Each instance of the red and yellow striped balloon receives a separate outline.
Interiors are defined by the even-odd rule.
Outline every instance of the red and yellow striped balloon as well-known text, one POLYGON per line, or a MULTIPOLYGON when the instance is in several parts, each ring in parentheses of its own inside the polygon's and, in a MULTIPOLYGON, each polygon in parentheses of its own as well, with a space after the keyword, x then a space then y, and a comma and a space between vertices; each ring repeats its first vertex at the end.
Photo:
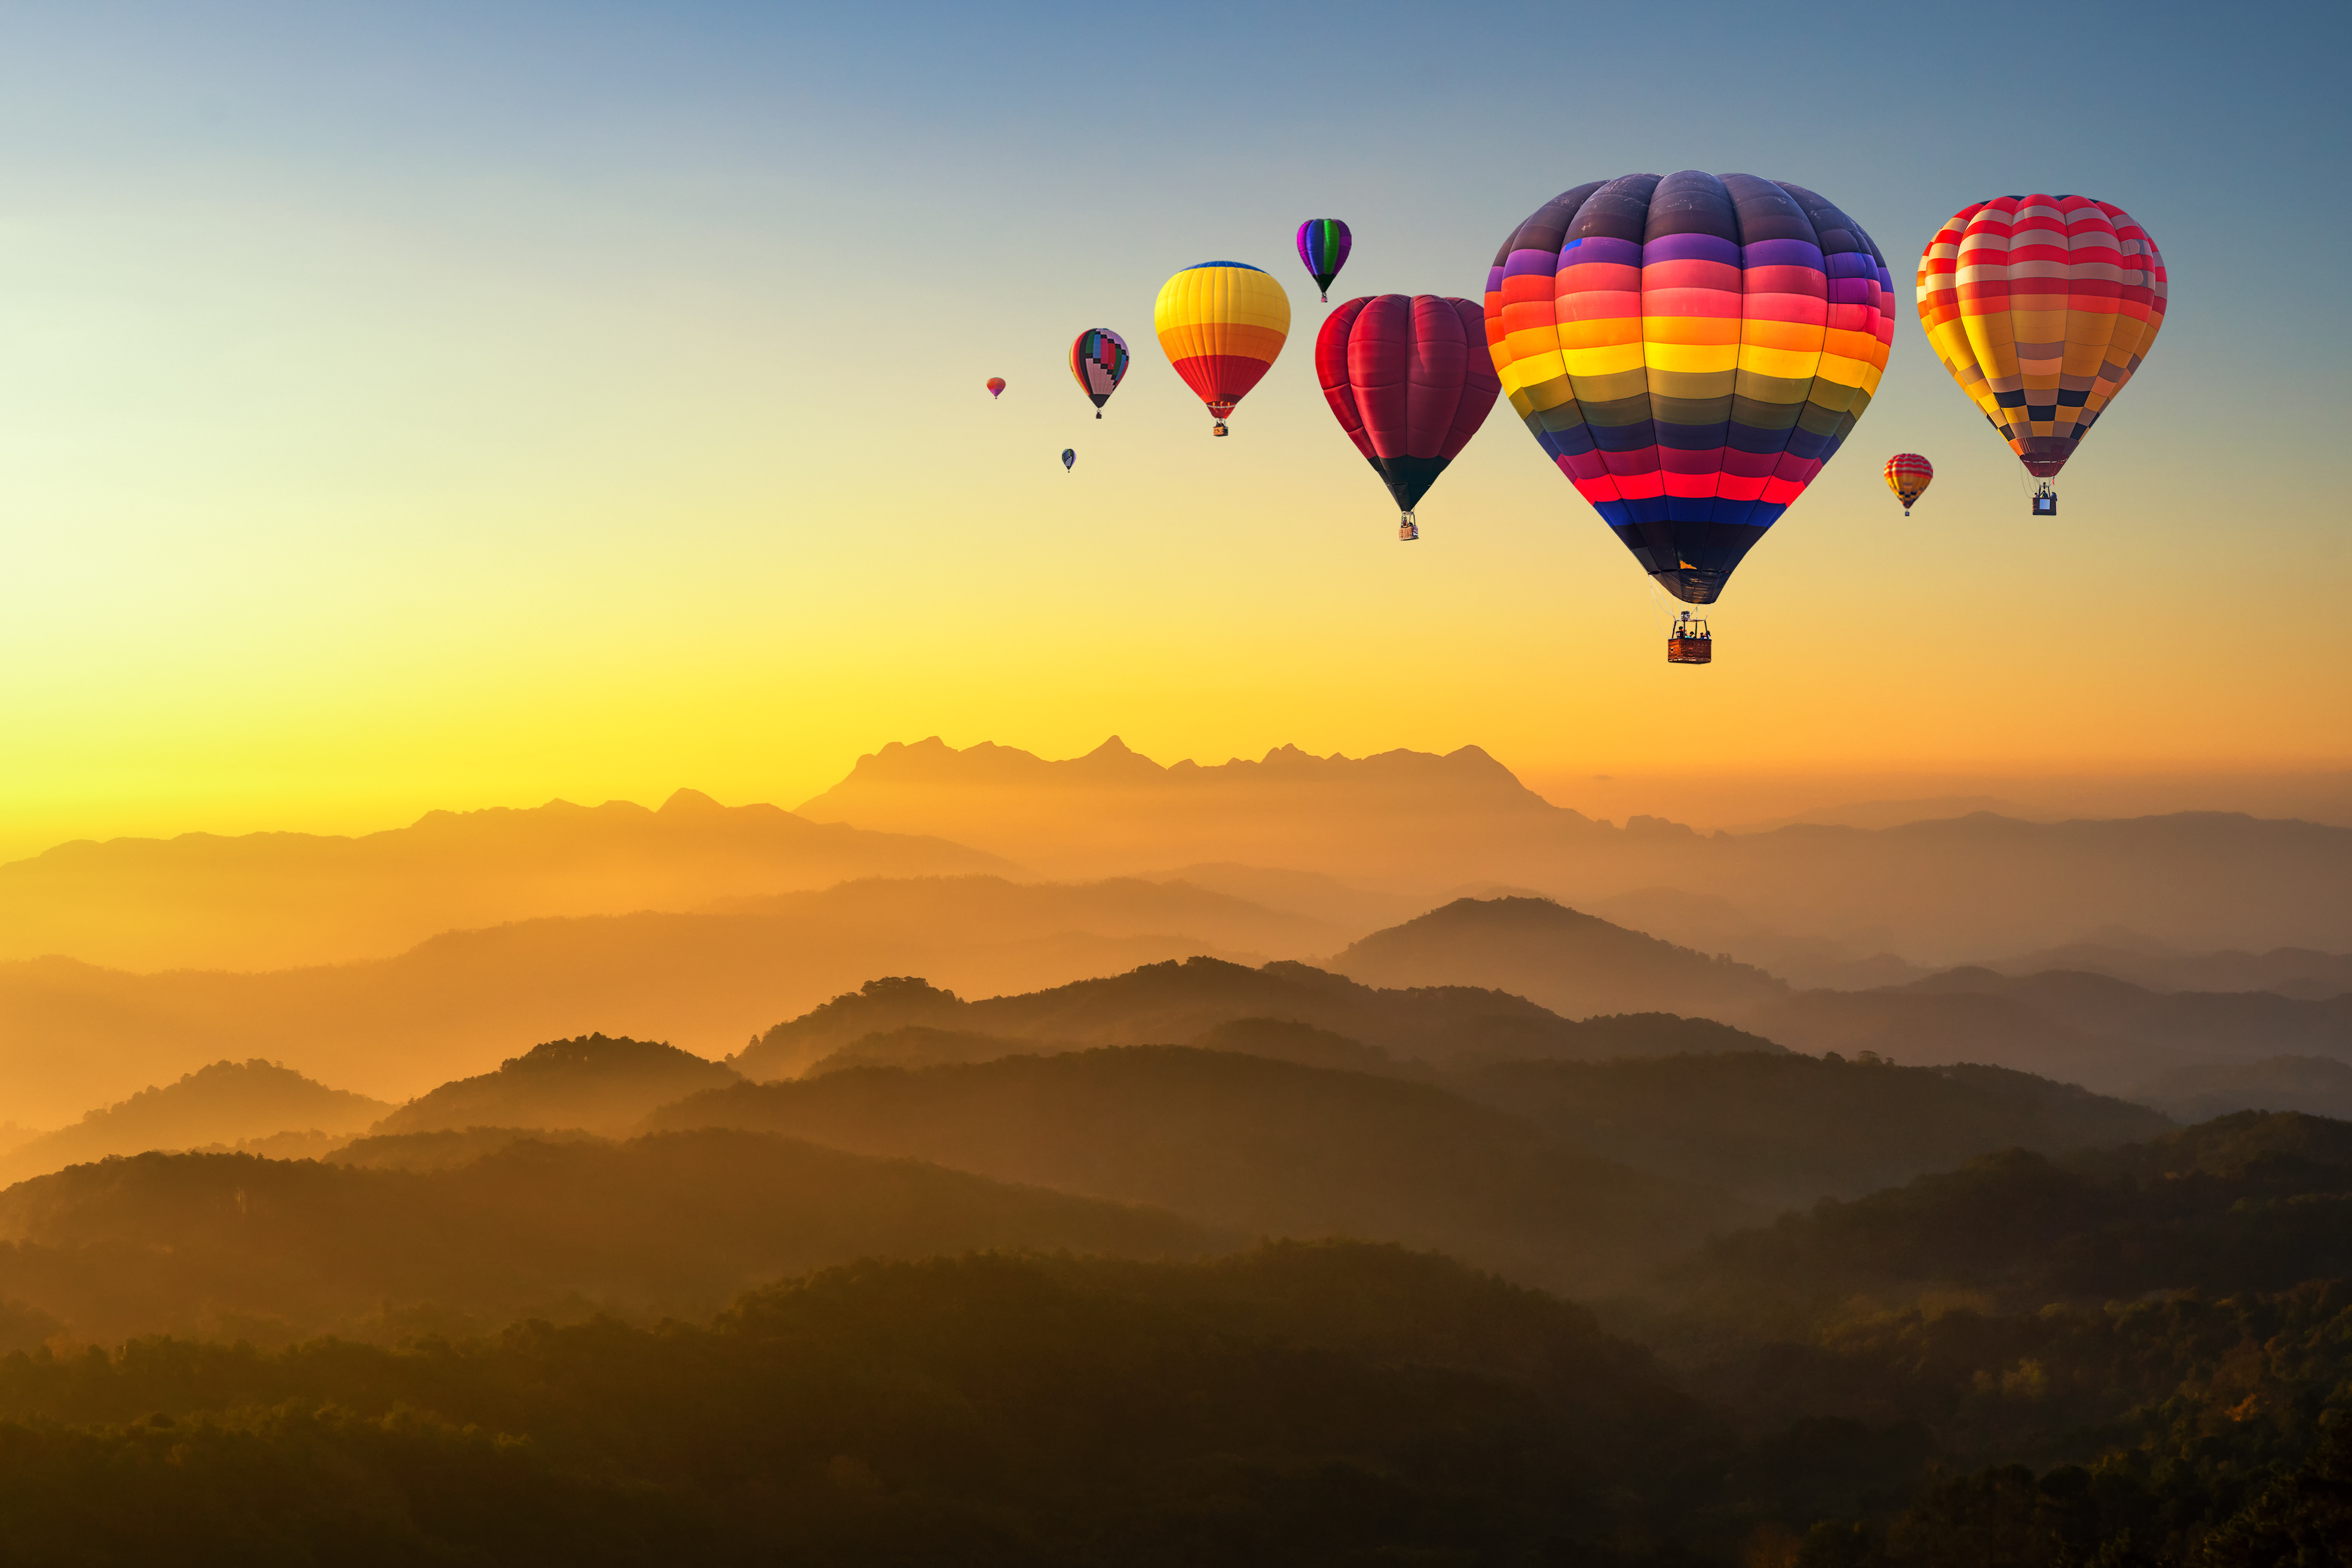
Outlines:
POLYGON ((1291 315, 1286 295, 1276 281, 1258 268, 1237 262, 1213 260, 1179 271, 1162 286, 1154 307, 1154 325, 1159 341, 1177 372, 1203 401, 1215 420, 1214 435, 1228 434, 1223 421, 1272 365, 1286 342, 1291 315))
POLYGON ((1899 500, 1907 517, 1911 506, 1928 487, 1934 477, 1932 466, 1927 458, 1916 453, 1898 453, 1888 459, 1884 470, 1885 481, 1899 500))
POLYGON ((2168 279, 2160 252, 2148 234, 2118 206, 2084 196, 2030 195, 1970 205, 1948 220, 1922 254, 1916 283, 1921 324, 1940 361, 2033 475, 2056 476, 2092 426, 2144 362, 2167 313, 2168 279))

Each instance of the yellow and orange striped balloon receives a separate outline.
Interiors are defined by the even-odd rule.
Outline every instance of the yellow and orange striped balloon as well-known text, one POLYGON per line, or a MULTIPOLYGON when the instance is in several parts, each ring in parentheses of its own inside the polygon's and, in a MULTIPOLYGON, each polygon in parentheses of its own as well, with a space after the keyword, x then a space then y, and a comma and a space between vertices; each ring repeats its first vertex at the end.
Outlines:
POLYGON ((1289 302, 1279 284, 1261 269, 1238 262, 1212 260, 1180 271, 1164 283, 1154 306, 1154 326, 1160 342, 1177 372, 1207 405, 1215 421, 1214 435, 1227 435, 1224 419, 1271 367, 1286 342, 1290 321, 1289 302))
POLYGON ((2168 289, 2163 259, 2151 237, 2120 207, 2079 195, 2002 196, 1964 208, 1946 223, 1923 253, 1916 281, 1920 321, 1935 353, 2032 474, 2044 479, 2057 474, 2092 426, 2140 366, 2165 319, 2168 289))

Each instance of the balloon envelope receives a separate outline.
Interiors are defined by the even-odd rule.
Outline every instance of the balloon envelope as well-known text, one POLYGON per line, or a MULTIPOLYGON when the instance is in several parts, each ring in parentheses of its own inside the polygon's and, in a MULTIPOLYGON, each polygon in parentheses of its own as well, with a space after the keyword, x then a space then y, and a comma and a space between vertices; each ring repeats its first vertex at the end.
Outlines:
POLYGON ((1065 448, 1061 454, 1061 458, 1066 470, 1073 469, 1076 458, 1075 450, 1065 448))
POLYGON ((1344 267, 1351 247, 1351 234, 1345 221, 1320 217, 1302 223, 1297 234, 1297 247, 1301 260, 1318 286, 1318 293, 1328 300, 1328 289, 1344 267))
POLYGON ((1898 453, 1888 459, 1884 470, 1885 480, 1901 502, 1907 515, 1909 508, 1928 487, 1934 476, 1932 466, 1925 457, 1912 453, 1898 453))
POLYGON ((1070 367, 1074 377, 1099 412, 1126 374, 1130 362, 1129 347, 1119 334, 1108 329, 1095 328, 1079 333, 1070 349, 1070 367))
POLYGON ((1001 377, 990 377, 986 383, 986 386, 992 399, 1000 395, 1006 386, 1004 379, 1001 377))
POLYGON ((1892 339, 1891 280, 1876 246, 1852 218, 1806 187, 1749 176, 1686 171, 1665 176, 1643 174, 1574 187, 1536 211, 1503 242, 1489 274, 1485 324, 1503 389, 1541 446, 1663 588, 1691 604, 1715 601, 1734 568, 1836 451, 1876 390, 1892 339))
POLYGON ((1482 307, 1467 300, 1392 294, 1346 300, 1325 320, 1315 350, 1318 379, 1337 420, 1388 487, 1400 510, 1408 513, 1480 426, 1498 395, 1500 384, 1486 348, 1482 307))
POLYGON ((1161 288, 1154 306, 1155 331, 1173 367, 1221 423, 1271 367, 1286 340, 1290 313, 1286 294, 1268 274, 1248 264, 1214 260, 1177 272, 1161 288))
POLYGON ((2033 475, 2056 476, 2094 423, 2144 362, 2167 313, 2168 282, 2161 254, 2147 233, 2118 206, 2077 195, 2006 196, 1963 208, 1946 223, 1923 253, 1916 284, 1921 325, 1943 364, 2033 475))

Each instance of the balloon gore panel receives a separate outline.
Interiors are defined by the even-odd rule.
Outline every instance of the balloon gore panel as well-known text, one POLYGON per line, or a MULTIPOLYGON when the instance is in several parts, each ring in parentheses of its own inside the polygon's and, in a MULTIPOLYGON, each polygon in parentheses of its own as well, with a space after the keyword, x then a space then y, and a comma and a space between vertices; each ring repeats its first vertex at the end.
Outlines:
POLYGON ((1745 554, 1819 473, 1866 407, 1885 364, 1892 336, 1892 281, 1879 251, 1859 225, 1814 192, 1786 182, 1685 171, 1664 176, 1644 174, 1577 186, 1539 207, 1502 243, 1490 270, 1484 314, 1490 352, 1505 394, 1547 453, 1661 585, 1687 603, 1711 603, 1745 554))

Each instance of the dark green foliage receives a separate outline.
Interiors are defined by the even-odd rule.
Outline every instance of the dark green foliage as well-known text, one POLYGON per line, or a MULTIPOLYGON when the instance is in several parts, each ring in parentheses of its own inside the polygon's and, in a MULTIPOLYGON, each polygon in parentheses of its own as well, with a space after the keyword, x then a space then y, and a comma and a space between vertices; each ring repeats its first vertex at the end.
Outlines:
POLYGON ((2080 1152, 2056 1160, 2013 1149, 1853 1202, 1828 1202, 1767 1229, 1725 1237, 1675 1277, 1678 1288, 1754 1319, 1764 1301, 1816 1313, 1856 1296, 1895 1305, 1934 1289, 1973 1291, 1990 1306, 2029 1309, 2055 1300, 2095 1301, 2191 1288, 2213 1294, 2286 1289, 2306 1279, 2352 1277, 2352 1125, 2288 1113, 2245 1112, 2118 1149, 2080 1152))
POLYGON ((481 1327, 525 1311, 577 1318, 593 1310, 709 1311, 753 1281, 880 1251, 912 1257, 982 1247, 1067 1247, 1147 1257, 1197 1254, 1206 1244, 1202 1231, 1167 1214, 1024 1188, 907 1161, 871 1159, 759 1133, 709 1130, 646 1138, 628 1143, 517 1142, 453 1170, 364 1169, 229 1155, 144 1155, 79 1167, 8 1189, 0 1204, 0 1298, 31 1303, 89 1340, 166 1329, 278 1341, 323 1330, 383 1335, 405 1323, 481 1327))
POLYGON ((1581 1311, 1433 1259, 1373 1247, 1283 1246, 1210 1266, 1151 1267, 994 1257, 840 1268, 747 1296, 709 1328, 522 1324, 492 1340, 383 1350, 322 1341, 276 1352, 168 1341, 135 1341, 116 1356, 0 1358, 0 1562, 664 1563, 1263 1564, 1679 1561, 1639 1546, 1688 1532, 1686 1488, 1728 1453, 1718 1428, 1629 1346, 1608 1340, 1581 1311))
MULTIPOLYGON (((1757 1201, 1780 1205, 1863 1194, 1990 1152, 2016 1146, 2052 1153, 2150 1137, 2168 1125, 2156 1111, 2023 1073, 1986 1067, 1901 1068, 1887 1062, 1725 1049, 1653 1060, 1504 1062, 1453 1079, 1464 1091, 1531 1120, 1563 1140, 1635 1165, 1720 1184, 1757 1201)), ((1686 1028, 1723 1028, 1701 1020, 1669 1020, 1686 1028)), ((1592 1019, 1585 1028, 1648 1020, 1592 1019)))

